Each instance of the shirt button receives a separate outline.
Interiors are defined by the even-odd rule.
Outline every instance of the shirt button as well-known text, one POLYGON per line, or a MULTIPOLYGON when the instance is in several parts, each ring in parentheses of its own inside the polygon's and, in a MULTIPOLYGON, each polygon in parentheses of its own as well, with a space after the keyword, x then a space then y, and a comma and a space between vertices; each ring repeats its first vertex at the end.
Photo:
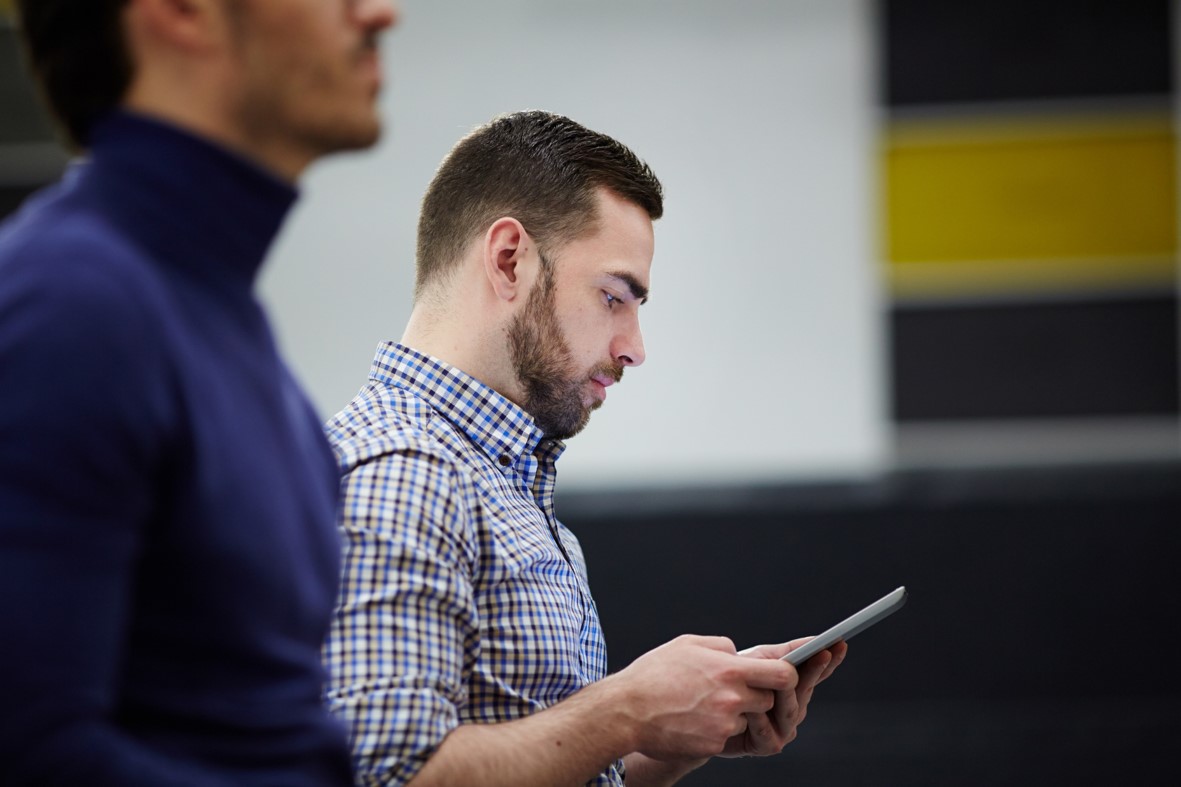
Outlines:
POLYGON ((503 467, 508 467, 513 463, 508 455, 501 455, 498 460, 499 464, 503 467))

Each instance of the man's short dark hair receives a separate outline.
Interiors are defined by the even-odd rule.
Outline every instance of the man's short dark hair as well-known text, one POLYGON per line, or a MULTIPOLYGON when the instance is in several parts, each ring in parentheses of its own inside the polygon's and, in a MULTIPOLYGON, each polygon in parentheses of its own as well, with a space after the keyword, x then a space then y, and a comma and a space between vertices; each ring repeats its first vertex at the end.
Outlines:
POLYGON ((543 251, 567 243, 593 231, 597 224, 597 190, 603 188, 645 210, 653 221, 663 214, 663 189, 651 168, 621 143, 562 116, 540 111, 527 111, 500 116, 470 133, 453 148, 438 170, 423 199, 418 229, 416 294, 421 295, 426 286, 452 270, 471 241, 497 219, 508 215, 519 221, 543 251))
POLYGON ((131 81, 132 64, 124 36, 121 18, 127 0, 17 0, 20 27, 30 64, 51 111, 63 127, 71 142, 80 147, 86 147, 93 122, 121 101, 131 81))

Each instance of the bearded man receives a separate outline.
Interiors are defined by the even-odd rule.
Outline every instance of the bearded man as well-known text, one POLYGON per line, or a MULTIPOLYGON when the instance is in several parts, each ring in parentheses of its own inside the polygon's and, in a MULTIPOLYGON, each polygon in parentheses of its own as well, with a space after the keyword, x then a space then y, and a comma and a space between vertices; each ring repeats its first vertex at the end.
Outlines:
POLYGON ((795 735, 816 684, 831 674, 846 654, 842 643, 796 669, 778 658, 803 640, 738 652, 726 638, 685 636, 661 646, 609 678, 603 637, 577 538, 554 515, 555 466, 567 439, 579 432, 626 370, 645 361, 638 309, 648 298, 654 223, 663 213, 662 187, 650 168, 618 141, 545 111, 500 116, 460 141, 440 167, 423 200, 418 237, 415 305, 401 342, 380 345, 366 387, 327 427, 343 471, 345 562, 341 601, 326 645, 330 705, 350 725, 354 762, 360 783, 378 785, 574 785, 669 784, 713 755, 776 754, 795 735))

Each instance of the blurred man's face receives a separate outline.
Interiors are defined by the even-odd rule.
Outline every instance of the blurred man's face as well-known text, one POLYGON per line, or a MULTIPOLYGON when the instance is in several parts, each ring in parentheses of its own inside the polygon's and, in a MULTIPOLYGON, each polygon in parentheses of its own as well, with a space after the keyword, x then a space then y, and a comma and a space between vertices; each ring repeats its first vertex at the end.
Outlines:
POLYGON ((235 41, 235 65, 241 74, 236 117, 248 142, 265 150, 294 154, 310 160, 329 152, 367 147, 376 141, 382 128, 375 104, 382 82, 377 42, 379 34, 397 22, 397 13, 392 0, 223 0, 235 41))

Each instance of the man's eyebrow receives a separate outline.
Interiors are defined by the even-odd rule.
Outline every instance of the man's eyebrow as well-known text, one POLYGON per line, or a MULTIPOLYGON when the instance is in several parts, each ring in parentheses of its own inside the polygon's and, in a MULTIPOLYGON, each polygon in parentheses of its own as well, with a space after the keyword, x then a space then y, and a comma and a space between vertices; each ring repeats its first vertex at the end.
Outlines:
POLYGON ((648 288, 643 285, 637 278, 630 273, 625 271, 607 273, 610 277, 618 280, 626 284, 633 297, 639 300, 643 304, 647 302, 648 298, 648 288))

